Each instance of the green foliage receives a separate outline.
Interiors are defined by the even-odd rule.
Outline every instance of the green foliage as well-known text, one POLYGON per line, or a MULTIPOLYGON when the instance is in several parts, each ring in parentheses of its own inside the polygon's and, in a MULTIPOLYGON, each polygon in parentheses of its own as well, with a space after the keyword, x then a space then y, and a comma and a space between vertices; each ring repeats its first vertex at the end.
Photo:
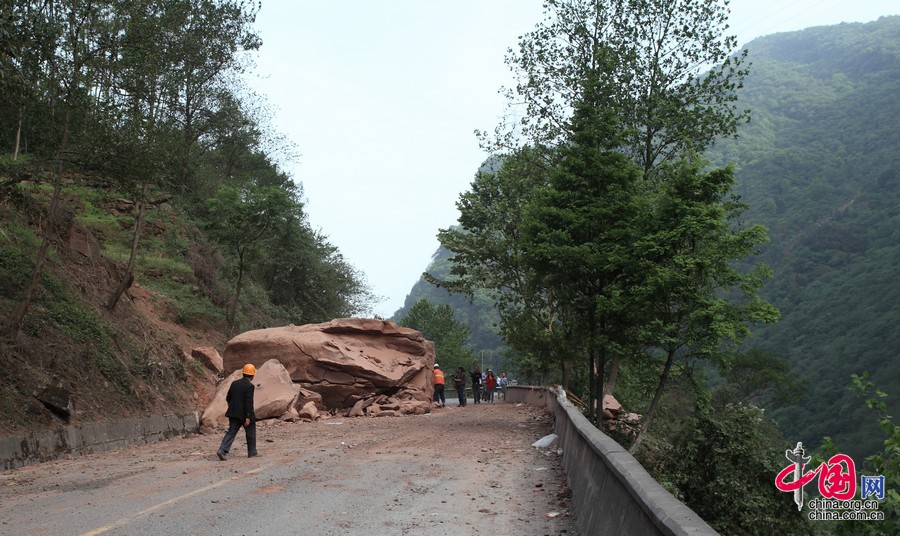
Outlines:
POLYGON ((569 115, 583 97, 581 84, 592 71, 606 82, 607 103, 616 103, 623 148, 640 167, 647 178, 658 164, 679 159, 688 152, 701 153, 718 138, 733 136, 738 125, 747 121, 747 113, 736 110, 736 92, 747 73, 744 53, 732 54, 737 45, 736 37, 727 33, 728 7, 714 0, 627 0, 615 2, 544 0, 545 17, 533 30, 520 38, 518 50, 510 52, 506 61, 517 77, 516 91, 506 91, 510 107, 517 111, 510 116, 520 118, 515 125, 506 125, 492 147, 506 150, 518 135, 534 146, 565 144, 573 133, 569 115), (524 102, 524 118, 520 111, 524 102))
POLYGON ((729 168, 707 171, 697 156, 718 137, 731 136, 747 114, 736 112, 734 91, 745 74, 742 54, 729 57, 736 40, 725 34, 727 9, 715 2, 562 2, 547 0, 545 21, 520 39, 520 49, 507 60, 521 82, 511 100, 525 102, 525 118, 511 131, 502 129, 492 148, 504 151, 498 168, 482 170, 458 203, 460 228, 440 231, 440 244, 454 254, 449 277, 426 279, 452 291, 473 295, 476 289, 488 290, 497 301, 503 339, 532 365, 557 363, 566 388, 574 378, 586 378, 590 406, 615 384, 614 373, 622 359, 660 352, 666 355, 644 428, 648 425, 676 358, 717 358, 724 343, 741 341, 752 322, 775 320, 777 311, 757 296, 766 270, 741 273, 731 263, 753 253, 766 236, 763 227, 738 225, 741 206, 729 198, 734 176, 729 168))
POLYGON ((724 383, 715 390, 718 399, 762 407, 771 403, 788 404, 798 399, 808 387, 808 383, 793 376, 786 361, 771 353, 757 349, 752 349, 747 352, 736 352, 730 359, 723 376, 724 383))
POLYGON ((888 407, 885 401, 888 395, 875 387, 874 383, 869 380, 868 372, 863 372, 862 376, 852 375, 852 391, 859 397, 868 397, 865 402, 866 407, 876 414, 879 428, 885 437, 882 444, 882 449, 865 458, 865 470, 867 475, 884 475, 885 498, 879 502, 879 509, 886 515, 883 522, 867 524, 862 534, 890 534, 900 532, 900 425, 896 424, 887 412, 888 407))
POLYGON ((105 350, 109 350, 111 340, 102 324, 95 314, 76 302, 67 300, 65 301, 56 301, 48 304, 45 310, 48 318, 53 321, 56 326, 74 340, 83 343, 90 341, 95 345, 105 350))
POLYGON ((638 216, 643 209, 639 185, 642 170, 618 149, 621 143, 621 132, 617 131, 615 109, 606 102, 606 88, 595 75, 584 81, 583 95, 572 119, 573 141, 559 149, 558 163, 550 170, 550 184, 541 190, 529 207, 524 228, 525 240, 523 244, 525 264, 534 271, 536 284, 549 290, 558 309, 555 329, 568 334, 565 346, 576 343, 579 347, 561 348, 562 352, 586 351, 580 364, 588 363, 590 401, 602 398, 608 358, 625 353, 638 346, 628 341, 634 317, 629 318, 629 307, 635 304, 629 300, 625 274, 630 269, 628 252, 639 234, 638 216))
MULTIPOLYGON (((747 45, 754 69, 741 94, 741 105, 753 109, 754 120, 741 129, 738 142, 723 141, 709 157, 717 161, 733 160, 737 166, 737 191, 749 208, 744 217, 769 227, 770 243, 761 249, 760 260, 773 268, 773 280, 760 294, 780 310, 783 318, 776 324, 757 328, 748 345, 784 357, 793 375, 808 382, 811 388, 798 400, 785 405, 774 401, 768 408, 788 436, 809 445, 828 434, 852 456, 861 459, 879 448, 878 430, 845 387, 845 378, 866 369, 884 386, 900 386, 900 360, 889 358, 900 345, 900 308, 900 287, 896 283, 896 267, 900 262, 897 230, 900 226, 900 194, 897 156, 900 152, 895 126, 900 120, 900 106, 895 89, 900 82, 897 66, 900 56, 900 17, 883 17, 877 21, 816 28, 759 38, 747 45)), ((900 404, 892 399, 887 402, 892 414, 900 410, 900 404)))
POLYGON ((443 247, 451 253, 449 270, 442 273, 427 273, 423 276, 431 284, 484 301, 489 300, 496 304, 499 331, 517 360, 529 361, 528 369, 562 368, 562 333, 554 332, 553 297, 536 281, 536 273, 526 264, 524 223, 536 193, 548 183, 547 171, 540 166, 552 155, 549 151, 531 148, 525 148, 501 160, 489 161, 477 173, 469 191, 462 194, 457 204, 460 214, 460 226, 441 230, 437 236, 443 247))
POLYGON ((475 360, 471 351, 466 345, 466 340, 468 336, 468 328, 454 318, 453 312, 448 304, 434 305, 423 299, 413 305, 408 314, 400 321, 400 325, 414 329, 422 333, 425 338, 434 342, 436 360, 445 371, 454 371, 460 366, 470 371, 475 360))
POLYGON ((774 477, 783 467, 783 449, 779 449, 775 431, 765 418, 762 410, 752 405, 728 404, 718 409, 698 409, 688 420, 681 434, 673 440, 669 449, 657 463, 665 472, 656 476, 659 480, 674 487, 677 496, 722 534, 739 535, 798 534, 809 532, 805 517, 798 512, 790 494, 781 493, 774 485, 774 477))

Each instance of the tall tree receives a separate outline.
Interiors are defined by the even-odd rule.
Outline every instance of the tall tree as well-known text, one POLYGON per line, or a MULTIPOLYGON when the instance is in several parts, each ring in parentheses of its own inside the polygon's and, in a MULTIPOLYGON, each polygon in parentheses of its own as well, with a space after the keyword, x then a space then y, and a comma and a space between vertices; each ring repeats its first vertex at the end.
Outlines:
POLYGON ((296 219, 303 206, 285 191, 279 188, 249 185, 242 189, 227 187, 221 188, 216 196, 208 201, 209 212, 212 216, 207 228, 214 238, 229 249, 230 253, 236 256, 237 272, 234 296, 227 314, 227 319, 229 334, 235 329, 245 272, 258 257, 262 251, 262 244, 274 230, 285 222, 296 219))
POLYGON ((88 94, 95 81, 89 78, 89 74, 96 74, 89 67, 90 62, 96 58, 97 49, 91 46, 96 40, 97 30, 105 13, 100 5, 90 3, 72 2, 65 11, 58 11, 51 6, 47 16, 62 30, 58 35, 57 47, 50 61, 52 78, 60 79, 63 92, 62 101, 62 117, 58 125, 60 132, 55 154, 55 169, 53 177, 53 188, 45 222, 42 226, 42 237, 37 259, 29 282, 24 289, 23 296, 8 323, 9 335, 13 338, 18 337, 23 321, 31 306, 33 295, 40 283, 50 244, 52 227, 56 224, 57 210, 62 192, 62 176, 67 160, 71 158, 69 152, 75 119, 87 114, 91 103, 88 94))
POLYGON ((250 26, 255 19, 257 6, 239 0, 174 0, 166 4, 165 21, 167 30, 166 39, 157 45, 158 51, 166 57, 165 65, 169 66, 159 89, 161 93, 161 112, 167 121, 175 124, 180 135, 177 149, 179 155, 175 171, 175 186, 183 191, 197 190, 193 175, 197 155, 206 153, 216 125, 215 113, 230 94, 226 89, 227 76, 241 72, 243 66, 239 52, 257 50, 262 43, 250 26))
POLYGON ((562 320, 569 312, 558 308, 558 301, 551 289, 543 285, 525 258, 526 239, 525 222, 534 198, 548 183, 552 151, 540 148, 526 147, 503 158, 488 162, 476 175, 469 191, 461 195, 456 205, 460 212, 459 226, 440 230, 438 238, 442 246, 453 253, 450 274, 441 280, 428 273, 423 275, 427 281, 451 291, 473 296, 477 289, 485 289, 496 302, 501 322, 500 331, 509 346, 518 354, 533 361, 552 363, 560 369, 564 387, 569 386, 572 361, 569 349, 573 335, 562 320))
POLYGON ((568 328, 582 337, 586 345, 589 380, 590 406, 595 418, 605 390, 607 364, 614 357, 621 359, 628 345, 628 289, 623 286, 630 246, 637 237, 637 218, 641 211, 638 184, 640 169, 620 150, 622 134, 618 129, 616 107, 608 99, 610 93, 597 77, 590 74, 582 84, 583 89, 571 122, 572 140, 559 148, 560 160, 551 170, 551 182, 534 201, 529 215, 526 258, 540 280, 553 290, 559 303, 572 311, 568 328))
POLYGON ((660 172, 664 179, 662 188, 653 192, 651 217, 646 219, 640 236, 632 245, 636 268, 627 283, 639 302, 645 304, 641 341, 651 353, 662 358, 662 369, 653 398, 644 416, 639 434, 632 446, 632 451, 639 448, 652 421, 676 359, 686 360, 707 359, 715 363, 728 355, 724 346, 737 344, 748 335, 750 323, 777 321, 779 311, 757 295, 770 271, 760 264, 748 275, 735 268, 735 262, 757 253, 760 245, 766 241, 766 229, 760 225, 743 226, 738 219, 746 207, 734 199, 730 193, 734 181, 731 167, 703 171, 704 162, 695 158, 664 165, 660 172))
POLYGON ((735 37, 727 34, 728 0, 625 0, 614 2, 591 0, 544 0, 545 19, 535 29, 520 38, 518 51, 509 51, 506 61, 517 77, 517 87, 506 90, 513 117, 522 118, 517 124, 498 126, 496 139, 482 138, 490 148, 503 150, 522 141, 535 145, 564 143, 571 135, 569 118, 580 97, 581 82, 589 71, 603 70, 601 74, 612 92, 610 98, 618 104, 620 126, 625 135, 624 146, 649 178, 655 166, 690 151, 701 153, 719 137, 734 135, 739 124, 747 119, 747 114, 736 109, 736 92, 747 72, 744 52, 731 57, 737 43, 735 37), (615 50, 616 62, 603 61, 605 50, 615 50), (524 101, 524 114, 518 109, 524 101))

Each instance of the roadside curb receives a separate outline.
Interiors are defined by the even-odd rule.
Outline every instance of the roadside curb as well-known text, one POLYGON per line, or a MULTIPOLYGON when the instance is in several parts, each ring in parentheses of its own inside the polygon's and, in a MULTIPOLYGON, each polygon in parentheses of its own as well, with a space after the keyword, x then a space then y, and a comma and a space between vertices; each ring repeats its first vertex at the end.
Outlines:
POLYGON ((66 457, 120 449, 130 445, 146 444, 178 436, 198 433, 200 424, 200 412, 193 412, 189 414, 156 416, 144 418, 132 418, 116 421, 64 426, 57 429, 18 435, 0 437, 0 463, 5 470, 62 458, 66 457))

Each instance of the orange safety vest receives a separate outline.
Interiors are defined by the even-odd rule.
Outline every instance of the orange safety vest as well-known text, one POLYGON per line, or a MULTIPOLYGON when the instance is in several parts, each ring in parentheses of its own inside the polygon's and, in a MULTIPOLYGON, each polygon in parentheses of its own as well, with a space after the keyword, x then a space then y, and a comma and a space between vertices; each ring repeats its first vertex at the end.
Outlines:
POLYGON ((444 373, 440 370, 435 368, 434 372, 434 376, 435 378, 434 383, 437 384, 444 385, 445 381, 444 377, 444 373))

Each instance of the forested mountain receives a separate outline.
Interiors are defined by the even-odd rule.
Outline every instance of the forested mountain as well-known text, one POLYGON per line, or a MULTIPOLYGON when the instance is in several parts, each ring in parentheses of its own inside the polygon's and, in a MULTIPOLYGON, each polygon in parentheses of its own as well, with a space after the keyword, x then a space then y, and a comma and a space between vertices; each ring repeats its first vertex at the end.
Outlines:
MULTIPOLYGON (((737 192, 749 206, 743 220, 768 226, 770 240, 758 260, 771 266, 775 273, 761 294, 782 311, 777 324, 757 327, 746 347, 766 350, 788 361, 795 378, 808 382, 805 396, 788 406, 769 408, 787 438, 817 446, 824 435, 832 436, 838 448, 856 455, 870 454, 882 441, 867 408, 848 389, 851 373, 869 372, 875 384, 890 395, 887 402, 895 415, 900 408, 900 360, 893 354, 900 349, 900 283, 900 141, 900 98, 900 17, 885 17, 867 24, 844 24, 762 37, 746 45, 752 65, 739 96, 739 105, 751 111, 751 121, 740 129, 738 139, 721 142, 707 155, 716 164, 732 163, 736 166, 737 192)), ((452 305, 474 333, 484 331, 493 315, 484 299, 471 304, 419 280, 395 318, 421 298, 452 305)), ((439 248, 427 270, 438 277, 448 272, 448 252, 439 248)))
POLYGON ((786 358, 795 376, 808 382, 806 394, 797 402, 771 411, 787 437, 815 445, 825 434, 833 437, 837 448, 860 454, 873 452, 880 440, 863 404, 848 389, 851 373, 869 372, 875 384, 890 395, 887 403, 895 416, 900 406, 900 361, 895 354, 900 348, 900 283, 900 98, 900 17, 884 17, 875 22, 814 28, 760 38, 747 45, 753 65, 740 96, 742 106, 751 109, 752 121, 741 130, 740 138, 720 145, 714 158, 737 163, 738 192, 750 207, 745 219, 769 226, 770 242, 759 259, 774 269, 774 276, 762 294, 781 310, 782 318, 777 324, 759 327, 748 344, 786 358))

